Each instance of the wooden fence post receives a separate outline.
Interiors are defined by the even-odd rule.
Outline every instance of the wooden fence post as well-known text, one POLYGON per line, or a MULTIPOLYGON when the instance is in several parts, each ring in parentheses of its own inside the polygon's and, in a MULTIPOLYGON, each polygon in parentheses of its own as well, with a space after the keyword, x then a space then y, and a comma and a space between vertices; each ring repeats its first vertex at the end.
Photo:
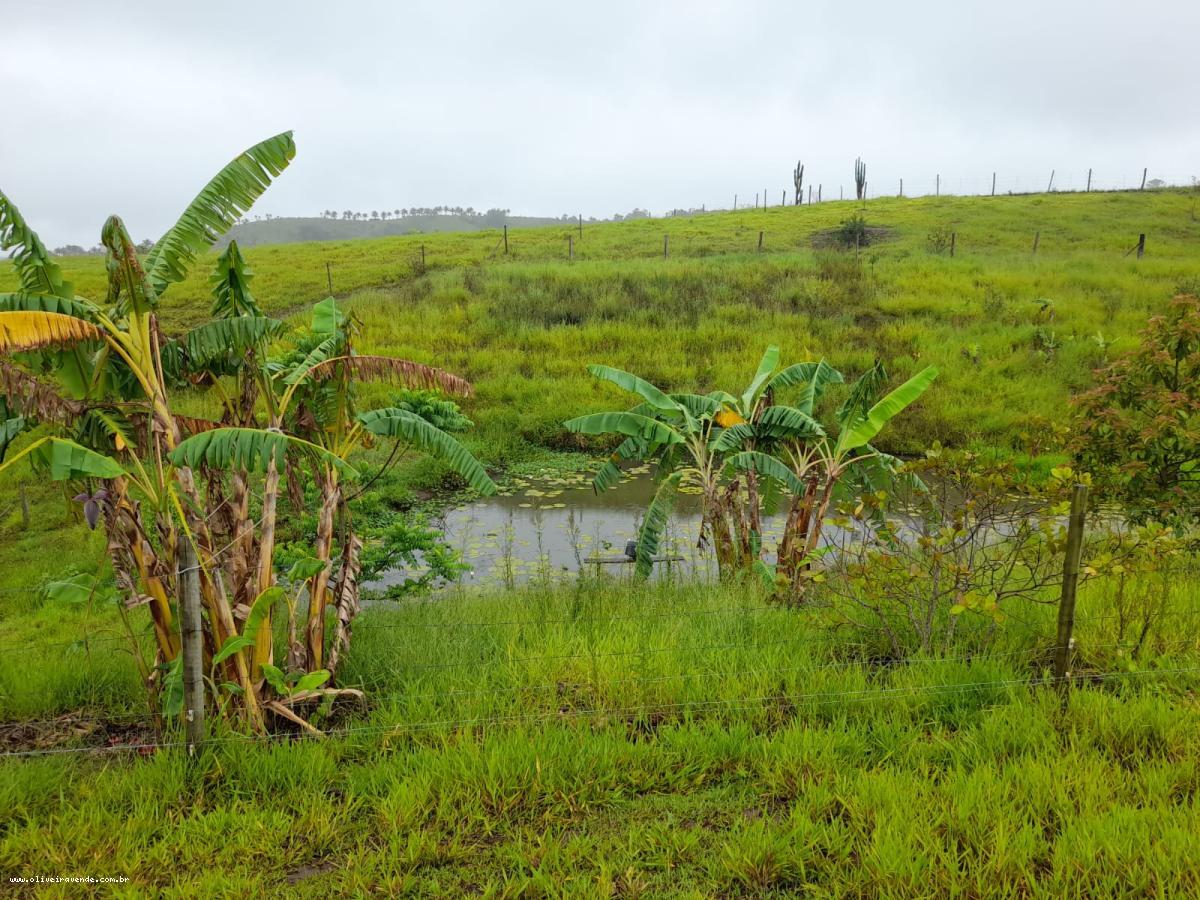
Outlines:
POLYGON ((991 196, 995 197, 996 181, 996 172, 993 172, 992 186, 991 191, 991 196))
POLYGON ((333 295, 333 289, 331 273, 331 265, 327 260, 326 264, 327 274, 327 282, 329 295, 333 295))
POLYGON ((423 271, 426 266, 426 252, 424 243, 420 244, 421 258, 421 265, 423 271))
POLYGON ((1032 253, 1035 254, 1037 253, 1040 237, 1040 230, 1035 232, 1035 237, 1033 241, 1032 249, 1032 253))
POLYGON ((503 227, 503 231, 504 251, 505 255, 508 255, 509 251, 508 232, 507 223, 503 227))
POLYGON ((1090 167, 1088 171, 1086 192, 1090 192, 1090 188, 1092 180, 1092 175, 1093 171, 1090 167))
POLYGON ((903 198, 904 194, 903 189, 903 180, 901 177, 900 182, 899 193, 899 197, 903 198))
POLYGON ((573 236, 568 234, 568 259, 569 261, 573 260, 573 236))
POLYGON ((956 232, 952 232, 950 248, 950 257, 954 258, 956 247, 956 232))
POLYGON ((578 216, 578 232, 581 239, 582 237, 582 229, 583 225, 582 220, 582 216, 580 213, 578 216))
POLYGON ((736 211, 738 207, 738 196, 735 192, 733 206, 733 210, 736 211))
POLYGON ((1052 192, 1055 173, 1055 170, 1052 170, 1047 190, 1047 193, 1052 192))
POLYGON ((1145 233, 1140 233, 1135 256, 1139 259, 1143 257, 1145 249, 1145 233))
POLYGON ((935 196, 940 196, 940 172, 936 176, 935 196))
POLYGON ((758 237, 758 244, 757 248, 758 252, 762 252, 763 244, 764 232, 760 230, 758 237))
POLYGON ((755 209, 758 209, 758 202, 759 196, 757 192, 756 191, 755 200, 755 209))
POLYGON ((818 184, 817 200, 818 204, 822 202, 822 185, 818 184))
POLYGON ((1144 190, 1148 171, 1148 168, 1144 168, 1143 173, 1141 184, 1139 190, 1144 190))
POLYGON ((668 258, 669 252, 669 235, 664 234, 663 247, 663 255, 664 259, 668 258))
POLYGON ((840 184, 839 186, 839 200, 843 200, 844 199, 843 188, 840 184))
POLYGON ((1070 681, 1074 641, 1073 636, 1077 589, 1086 513, 1088 490, 1085 484, 1075 484, 1072 496, 1061 594, 1058 614, 1056 642, 1054 656, 1054 680, 1065 700, 1070 681))
POLYGON ((205 706, 204 693, 200 579, 195 553, 189 538, 185 538, 179 543, 177 561, 180 592, 180 603, 185 723, 186 739, 189 754, 194 754, 197 745, 203 743, 205 732, 205 706))
POLYGON ((786 202, 787 192, 785 188, 782 193, 781 202, 781 207, 786 206, 786 202))
POLYGON ((811 206, 813 196, 812 187, 810 183, 808 193, 808 202, 811 206))

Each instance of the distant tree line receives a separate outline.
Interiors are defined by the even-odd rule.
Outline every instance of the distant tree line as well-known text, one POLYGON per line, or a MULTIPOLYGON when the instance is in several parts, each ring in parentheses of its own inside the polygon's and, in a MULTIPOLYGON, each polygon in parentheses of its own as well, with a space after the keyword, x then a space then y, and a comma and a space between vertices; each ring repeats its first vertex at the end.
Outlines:
MULTIPOLYGON (((469 206, 437 206, 404 208, 389 210, 372 210, 368 212, 326 209, 321 211, 319 218, 344 221, 389 221, 398 219, 444 215, 476 220, 488 227, 500 227, 508 221, 511 214, 510 209, 494 208, 481 212, 469 206)), ((608 221, 616 222, 655 218, 647 209, 635 208, 626 213, 615 213, 609 218, 583 217, 584 222, 595 223, 608 221)), ((99 245, 87 248, 72 243, 57 248, 52 252, 57 256, 104 256, 106 251, 99 245)), ((271 221, 284 218, 268 213, 240 218, 236 224, 243 225, 252 222, 271 221)), ((704 207, 683 209, 678 207, 665 214, 672 217, 696 215, 706 211, 704 207)), ((147 239, 137 245, 138 253, 146 254, 154 247, 154 241, 147 239)), ((559 221, 572 223, 579 220, 579 214, 563 213, 559 221)))
MULTIPOLYGON (((490 208, 483 213, 469 206, 434 206, 365 211, 324 209, 320 212, 319 218, 337 221, 367 222, 374 221, 390 221, 414 217, 451 216, 478 221, 489 227, 500 227, 509 221, 511 210, 506 208, 490 208)), ((615 213, 609 218, 581 217, 587 223, 614 222, 654 218, 654 214, 644 208, 635 208, 626 213, 615 213)), ((702 206, 698 208, 676 208, 664 213, 667 217, 690 216, 707 212, 706 208, 702 206)), ((241 219, 236 224, 243 225, 252 222, 277 220, 281 217, 267 213, 241 219)), ((579 214, 563 213, 558 219, 564 223, 579 221, 579 214)))
MULTIPOLYGON (((320 218, 344 221, 386 221, 407 218, 436 216, 443 215, 478 220, 487 225, 497 227, 506 223, 511 215, 511 209, 491 208, 482 213, 469 206, 436 206, 364 211, 327 209, 320 212, 320 218)), ((636 208, 626 213, 614 213, 610 218, 583 217, 584 221, 594 223, 607 221, 616 222, 640 219, 654 218, 654 214, 643 208, 636 208)), ((667 212, 665 216, 688 216, 702 213, 707 210, 703 206, 698 208, 676 208, 667 212)), ((577 214, 564 213, 558 218, 563 222, 576 222, 581 217, 577 214)), ((253 217, 254 221, 278 219, 270 213, 253 217)), ((251 220, 247 218, 238 223, 243 224, 251 220)))
POLYGON ((478 219, 490 224, 504 224, 510 213, 509 209, 492 208, 484 212, 477 211, 473 207, 451 206, 440 205, 433 207, 398 208, 393 210, 373 210, 368 213, 346 209, 341 211, 331 209, 323 210, 320 215, 321 218, 346 221, 386 221, 394 219, 447 215, 470 219, 478 219))
MULTIPOLYGON (((106 252, 105 247, 98 245, 87 249, 79 245, 69 244, 54 249, 53 256, 104 256, 106 252)), ((136 245, 137 251, 142 254, 147 254, 153 249, 155 242, 150 239, 146 239, 136 245)))

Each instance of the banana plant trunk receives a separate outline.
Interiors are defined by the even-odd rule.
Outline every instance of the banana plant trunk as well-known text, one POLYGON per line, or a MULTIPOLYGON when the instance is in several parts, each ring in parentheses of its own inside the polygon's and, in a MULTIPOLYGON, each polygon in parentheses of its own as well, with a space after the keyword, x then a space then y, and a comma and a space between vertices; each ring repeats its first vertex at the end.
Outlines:
POLYGON ((828 472, 822 488, 820 475, 809 475, 804 495, 793 499, 779 548, 776 572, 778 598, 786 602, 797 602, 803 599, 805 585, 801 575, 811 568, 814 553, 818 548, 825 518, 837 484, 838 472, 828 472))
POLYGON ((757 473, 752 470, 747 473, 747 501, 750 530, 756 542, 751 563, 756 562, 761 556, 762 534, 761 511, 761 499, 759 494, 757 473))
POLYGON ((804 548, 804 557, 807 566, 811 566, 812 555, 818 547, 823 528, 824 522, 837 482, 837 475, 831 475, 827 480, 815 513, 812 518, 804 548))
POLYGON ((257 595, 257 571, 252 570, 254 559, 254 524, 250 517, 249 504, 250 496, 247 472, 239 470, 232 475, 233 495, 229 505, 232 510, 232 539, 230 570, 235 605, 252 605, 257 595))
POLYGON ((334 604, 336 619, 336 629, 326 668, 335 676, 342 656, 348 650, 351 638, 352 623, 359 611, 358 584, 362 543, 347 522, 345 530, 345 538, 342 545, 342 558, 338 581, 335 591, 334 604))
POLYGON ((740 479, 734 479, 726 489, 723 499, 725 514, 729 516, 736 539, 735 544, 735 567, 739 569, 746 565, 746 559, 750 550, 750 541, 749 524, 744 513, 740 495, 740 479))
POLYGON ((325 565, 311 580, 306 638, 309 672, 321 669, 324 658, 325 612, 328 602, 328 589, 335 520, 335 515, 341 500, 341 491, 336 468, 328 467, 319 476, 321 503, 318 518, 315 550, 317 559, 325 565))
POLYGON ((706 527, 711 537, 713 549, 717 560, 719 577, 725 579, 736 569, 736 556, 733 537, 718 488, 712 488, 706 496, 704 507, 704 521, 701 528, 706 527))
MULTIPOLYGON (((273 560, 280 474, 276 461, 272 459, 268 464, 264 482, 258 562, 256 577, 256 596, 271 587, 274 579, 273 560)), ((273 641, 272 616, 268 610, 254 636, 255 641, 252 663, 253 678, 257 681, 262 680, 262 667, 273 663, 273 641)))
POLYGON ((803 495, 792 497, 777 555, 776 575, 778 598, 785 602, 799 601, 801 593, 800 574, 804 566, 804 552, 811 523, 812 513, 820 486, 820 477, 814 473, 807 478, 803 495))
POLYGON ((118 583, 126 585, 131 593, 130 602, 136 602, 136 585, 140 582, 149 600, 149 608, 154 629, 157 648, 166 661, 173 661, 180 649, 179 632, 174 623, 167 588, 159 574, 157 558, 143 531, 137 509, 128 499, 126 479, 119 478, 109 481, 110 500, 106 526, 108 537, 108 550, 118 583))

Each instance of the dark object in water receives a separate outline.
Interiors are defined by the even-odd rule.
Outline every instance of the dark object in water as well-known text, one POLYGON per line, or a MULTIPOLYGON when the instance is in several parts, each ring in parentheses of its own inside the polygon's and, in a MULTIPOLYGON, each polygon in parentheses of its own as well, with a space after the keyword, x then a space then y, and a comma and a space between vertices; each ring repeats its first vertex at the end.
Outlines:
POLYGON ((625 554, 629 559, 634 560, 637 558, 637 540, 627 540, 625 547, 625 554))

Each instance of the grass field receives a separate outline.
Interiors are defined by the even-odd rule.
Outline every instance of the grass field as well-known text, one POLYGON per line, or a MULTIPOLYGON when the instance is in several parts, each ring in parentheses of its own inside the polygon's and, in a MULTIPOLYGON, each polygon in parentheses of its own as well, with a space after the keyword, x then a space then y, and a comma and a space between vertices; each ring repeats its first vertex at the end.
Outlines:
MULTIPOLYGON (((67 874, 130 877, 114 892, 188 894, 643 896, 1188 896, 1200 894, 1197 671, 1200 577, 1192 560, 1132 582, 1127 596, 1165 604, 1136 663, 1113 628, 1113 581, 1085 583, 1079 603, 1077 687, 1064 711, 1044 680, 1054 639, 1053 605, 1032 604, 1000 630, 984 652, 898 659, 827 605, 779 609, 749 588, 588 581, 371 608, 361 618, 341 682, 366 688, 368 708, 339 710, 322 723, 341 733, 323 742, 253 741, 222 733, 193 761, 176 747, 149 754, 74 751, 82 744, 147 740, 145 699, 112 610, 48 600, 38 586, 76 571, 106 574, 103 535, 88 530, 59 487, 32 483, 25 468, 0 475, 0 749, 73 751, 0 759, 0 877, 67 874), (24 481, 30 512, 26 523, 16 487, 24 481)), ((246 252, 262 307, 295 322, 327 292, 326 275, 363 324, 357 347, 434 363, 474 382, 468 445, 495 470, 578 466, 583 447, 561 428, 562 419, 624 402, 583 370, 600 360, 677 389, 742 389, 767 343, 780 344, 786 362, 823 356, 852 375, 880 356, 897 380, 932 362, 943 370, 932 391, 888 432, 887 450, 918 452, 936 441, 1028 457, 1045 422, 1061 422, 1093 367, 1134 344, 1138 330, 1179 288, 1200 283, 1200 228, 1191 191, 1097 194, 871 200, 863 214, 882 239, 858 252, 829 249, 827 233, 860 208, 854 202, 587 226, 566 261, 568 226, 510 231, 507 257, 498 232, 253 248, 246 252), (929 252, 930 233, 954 231, 956 255, 929 252), (1145 232, 1146 257, 1123 255, 1145 232)), ((365 515, 403 515, 419 489, 451 487, 439 465, 414 459, 363 497, 365 515)), ((165 328, 175 334, 208 318, 207 264, 164 299, 165 328)), ((79 294, 103 297, 103 260, 62 260, 79 294)), ((17 894, 76 894, 78 887, 26 884, 17 894)), ((1060 458, 1051 443, 1037 464, 1060 458)), ((0 267, 0 291, 14 280, 0 267)))
MULTIPOLYGON (((152 755, 65 754, 0 763, 0 870, 6 875, 73 873, 128 877, 140 892, 245 893, 579 896, 819 895, 824 896, 1186 896, 1200 888, 1200 869, 1191 848, 1200 820, 1195 744, 1198 642, 1180 642, 1178 623, 1197 611, 1194 576, 1177 595, 1179 617, 1154 635, 1140 668, 1129 670, 1113 648, 1104 590, 1088 589, 1081 601, 1079 670, 1092 676, 1061 712, 1056 692, 1036 683, 1044 674, 1052 613, 1008 632, 989 654, 871 665, 852 633, 838 633, 828 610, 782 610, 743 592, 696 585, 642 589, 584 582, 574 588, 462 597, 368 613, 360 624, 345 683, 369 683, 372 710, 341 723, 343 736, 317 744, 253 743, 226 734, 194 761, 178 750, 152 755)), ((4 689, 82 699, 89 691, 108 710, 133 708, 140 699, 126 660, 98 645, 75 666, 52 669, 63 682, 14 685, 7 667, 4 689)))

